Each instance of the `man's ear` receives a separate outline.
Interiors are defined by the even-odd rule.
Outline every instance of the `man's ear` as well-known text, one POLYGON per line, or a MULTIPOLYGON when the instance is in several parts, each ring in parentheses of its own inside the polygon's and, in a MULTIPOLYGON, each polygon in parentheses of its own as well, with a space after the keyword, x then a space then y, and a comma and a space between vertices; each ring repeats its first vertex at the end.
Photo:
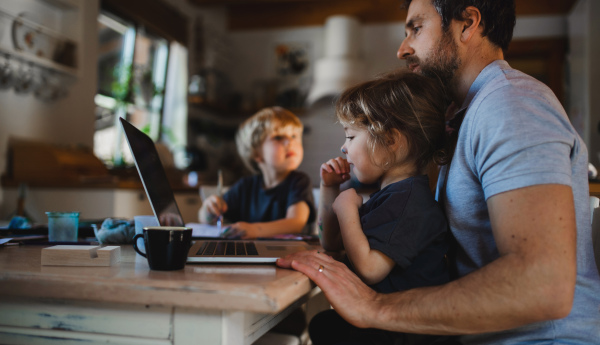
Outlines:
POLYGON ((468 6, 463 13, 463 20, 461 23, 462 29, 460 38, 463 43, 470 41, 474 34, 478 32, 481 32, 482 28, 480 27, 481 21, 481 15, 480 10, 473 6, 468 6))

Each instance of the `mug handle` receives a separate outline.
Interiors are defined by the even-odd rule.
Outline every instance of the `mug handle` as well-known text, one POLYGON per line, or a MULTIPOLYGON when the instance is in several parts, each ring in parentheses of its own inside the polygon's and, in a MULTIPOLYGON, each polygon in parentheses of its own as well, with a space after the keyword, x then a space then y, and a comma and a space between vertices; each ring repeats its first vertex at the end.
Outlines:
POLYGON ((144 253, 140 251, 137 245, 137 239, 139 238, 143 238, 144 235, 142 234, 136 234, 133 238, 133 245, 134 249, 138 254, 142 255, 142 256, 147 258, 147 255, 144 253))

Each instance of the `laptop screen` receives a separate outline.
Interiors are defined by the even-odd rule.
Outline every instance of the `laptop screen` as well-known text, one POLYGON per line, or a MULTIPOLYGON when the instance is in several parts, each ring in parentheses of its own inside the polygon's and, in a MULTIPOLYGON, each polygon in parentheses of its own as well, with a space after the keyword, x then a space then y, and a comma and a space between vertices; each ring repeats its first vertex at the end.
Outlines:
POLYGON ((175 201, 173 192, 169 184, 168 179, 153 141, 149 137, 127 121, 122 118, 119 118, 123 128, 139 174, 153 211, 161 226, 184 226, 183 219, 175 201))

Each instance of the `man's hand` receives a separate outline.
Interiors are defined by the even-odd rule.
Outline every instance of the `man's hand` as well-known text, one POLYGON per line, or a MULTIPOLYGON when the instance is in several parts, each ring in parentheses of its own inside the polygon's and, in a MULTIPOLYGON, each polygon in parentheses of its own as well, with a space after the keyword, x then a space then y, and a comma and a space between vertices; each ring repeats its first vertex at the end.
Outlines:
POLYGON ((355 326, 364 328, 373 326, 368 322, 373 319, 370 315, 379 311, 378 294, 361 281, 361 279, 349 270, 347 266, 327 255, 316 251, 302 251, 290 255, 284 258, 278 259, 277 265, 286 268, 292 268, 305 274, 321 288, 328 300, 336 311, 346 320, 355 326), (322 265, 322 271, 318 270, 322 265))

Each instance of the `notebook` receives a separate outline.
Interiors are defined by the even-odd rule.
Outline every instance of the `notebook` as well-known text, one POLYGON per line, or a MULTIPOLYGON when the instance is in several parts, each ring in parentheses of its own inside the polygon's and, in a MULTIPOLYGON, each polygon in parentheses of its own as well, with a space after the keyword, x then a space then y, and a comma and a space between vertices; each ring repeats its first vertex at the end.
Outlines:
MULTIPOLYGON (((149 137, 123 118, 119 118, 121 123, 138 172, 154 214, 161 226, 186 226, 177 205, 165 171, 153 141, 149 137)), ((187 262, 192 263, 210 262, 215 263, 273 263, 279 258, 297 251, 311 249, 310 245, 303 241, 288 241, 284 240, 270 241, 266 240, 254 241, 231 240, 220 238, 212 239, 199 239, 195 241, 189 252, 187 262)))

